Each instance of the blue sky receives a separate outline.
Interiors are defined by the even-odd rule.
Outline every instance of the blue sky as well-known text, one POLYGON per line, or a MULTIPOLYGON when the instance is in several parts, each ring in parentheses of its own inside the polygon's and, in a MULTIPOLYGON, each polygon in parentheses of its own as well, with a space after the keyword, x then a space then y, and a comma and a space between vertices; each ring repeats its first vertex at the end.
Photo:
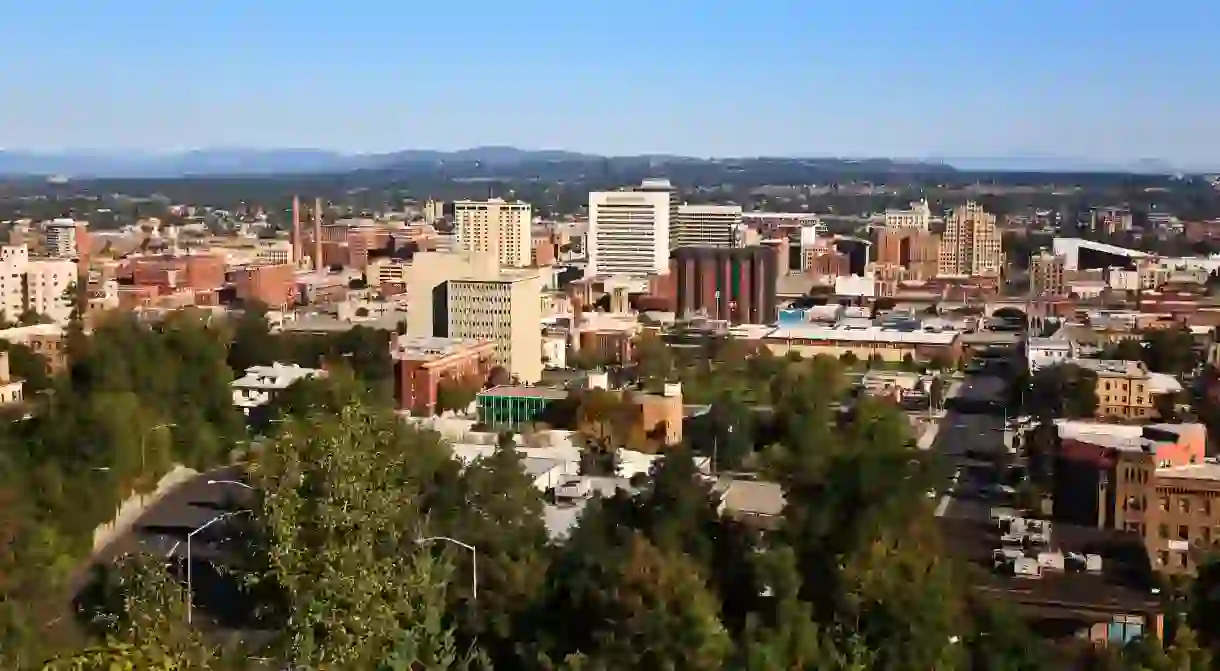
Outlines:
POLYGON ((1220 5, 1205 0, 873 0, 732 0, 430 1, 408 0, 154 2, 150 0, 1 0, 0 147, 48 150, 75 148, 317 147, 356 151, 507 145, 614 153, 668 152, 695 155, 986 156, 1049 155, 1108 160, 1162 158, 1186 165, 1220 161, 1220 5))

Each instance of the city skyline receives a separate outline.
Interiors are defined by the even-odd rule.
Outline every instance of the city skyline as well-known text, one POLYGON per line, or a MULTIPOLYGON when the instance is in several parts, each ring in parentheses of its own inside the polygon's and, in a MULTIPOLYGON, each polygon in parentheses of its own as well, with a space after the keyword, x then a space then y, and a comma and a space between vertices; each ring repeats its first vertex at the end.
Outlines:
POLYGON ((910 6, 899 3, 809 5, 783 0, 715 8, 683 0, 656 6, 639 2, 585 3, 576 7, 545 2, 516 3, 511 12, 490 3, 419 7, 372 1, 300 12, 280 1, 248 6, 222 0, 195 14, 143 0, 130 0, 115 7, 73 1, 16 7, 0 33, 14 52, 32 55, 1 66, 0 148, 41 152, 72 150, 171 152, 199 148, 314 148, 348 153, 497 146, 561 149, 607 155, 1073 158, 1121 164, 1151 158, 1185 168, 1213 166, 1220 144, 1209 131, 1220 112, 1220 95, 1190 82, 1201 81, 1220 64, 1217 48, 1204 39, 1220 10, 1197 1, 1110 6, 1091 2, 1064 7, 1046 0, 1016 6, 986 7, 941 0, 910 6))

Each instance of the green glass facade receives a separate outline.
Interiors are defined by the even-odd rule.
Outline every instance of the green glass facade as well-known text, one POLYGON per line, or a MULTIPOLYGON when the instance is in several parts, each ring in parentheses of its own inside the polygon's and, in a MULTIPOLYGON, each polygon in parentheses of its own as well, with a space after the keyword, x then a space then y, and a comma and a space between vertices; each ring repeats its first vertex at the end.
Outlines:
POLYGON ((493 389, 478 395, 478 413, 480 422, 497 429, 515 429, 540 417, 547 407, 559 399, 551 395, 497 394, 493 389))

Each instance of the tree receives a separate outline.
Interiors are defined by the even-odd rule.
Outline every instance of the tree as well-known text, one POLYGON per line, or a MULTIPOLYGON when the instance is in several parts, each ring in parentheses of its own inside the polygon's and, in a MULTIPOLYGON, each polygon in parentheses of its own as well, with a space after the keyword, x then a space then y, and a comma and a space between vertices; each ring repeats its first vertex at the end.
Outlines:
POLYGON ((643 387, 647 389, 655 389, 668 380, 674 368, 673 356, 668 346, 658 335, 650 331, 644 331, 635 340, 632 350, 632 362, 635 367, 635 375, 643 387))
POLYGON ((464 412, 476 400, 479 390, 478 381, 473 381, 449 378, 445 378, 437 383, 437 388, 435 406, 436 413, 440 414, 447 411, 464 412))
POLYGON ((434 437, 402 426, 392 414, 378 411, 352 401, 337 416, 322 413, 286 424, 273 449, 262 451, 252 473, 253 484, 261 494, 252 535, 254 558, 244 571, 249 588, 277 595, 264 617, 281 636, 274 647, 285 664, 293 668, 370 668, 406 652, 421 660, 449 659, 451 632, 439 629, 451 567, 432 558, 431 547, 421 547, 416 539, 428 535, 424 488, 449 461, 434 437))
POLYGON ((858 358, 852 351, 846 351, 839 357, 844 366, 853 367, 859 362, 858 358))
POLYGON ((1095 416, 1099 403, 1096 391, 1097 375, 1093 371, 1071 364, 1061 364, 1040 369, 1032 377, 1030 394, 1025 398, 1031 414, 1053 418, 1069 418, 1073 419, 1095 416))
POLYGON ((508 385, 512 383, 512 379, 511 375, 505 367, 501 365, 496 365, 488 372, 487 381, 485 386, 489 388, 499 386, 508 385))

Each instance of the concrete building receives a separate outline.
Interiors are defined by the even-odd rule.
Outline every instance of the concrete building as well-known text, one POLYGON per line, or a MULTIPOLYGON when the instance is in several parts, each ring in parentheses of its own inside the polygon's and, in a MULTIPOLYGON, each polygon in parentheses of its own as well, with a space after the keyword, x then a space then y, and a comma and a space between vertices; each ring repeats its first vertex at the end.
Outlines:
POLYGON ((531 264, 532 242, 531 230, 532 218, 532 209, 529 204, 521 201, 507 202, 499 198, 486 201, 461 200, 454 202, 454 232, 460 248, 466 251, 490 253, 496 257, 500 265, 510 267, 526 267, 531 264))
POLYGON ((88 253, 88 244, 87 222, 79 222, 66 218, 64 219, 55 219, 47 223, 45 231, 45 251, 51 257, 63 259, 76 259, 83 253, 88 253))
POLYGON ((266 405, 279 393, 301 380, 324 376, 325 370, 306 368, 294 364, 290 365, 275 362, 268 366, 252 366, 246 369, 245 375, 231 382, 233 404, 247 414, 254 408, 266 405))
POLYGON ((419 252, 415 255, 408 277, 408 331, 409 335, 475 339, 495 343, 494 360, 522 382, 531 384, 540 380, 542 369, 542 289, 546 280, 536 269, 499 269, 496 258, 489 253, 472 253, 419 252))
POLYGON ((20 245, 0 247, 0 312, 5 320, 12 322, 17 321, 25 309, 25 274, 29 259, 28 248, 24 244, 20 245))
POLYGON ((930 361, 939 358, 952 365, 961 360, 963 351, 962 336, 956 331, 942 331, 906 330, 872 325, 868 319, 858 320, 845 320, 834 326, 824 326, 813 324, 783 324, 764 335, 760 342, 779 357, 794 352, 806 357, 825 354, 840 358, 849 353, 861 362, 874 358, 889 362, 901 362, 909 356, 916 361, 930 361))
POLYGON ((391 358, 394 363, 395 395, 397 409, 410 411, 414 416, 426 416, 435 413, 438 384, 445 381, 482 386, 493 366, 495 344, 490 342, 456 338, 421 337, 405 335, 395 337, 391 345, 391 358))
POLYGON ((65 325, 69 322, 75 306, 73 292, 78 276, 78 266, 74 261, 66 259, 35 259, 28 261, 26 268, 26 297, 28 309, 48 317, 56 324, 65 325))
POLYGON ((672 247, 701 247, 730 248, 735 246, 735 235, 742 222, 742 207, 735 205, 705 205, 683 204, 678 206, 676 223, 672 237, 675 241, 672 247))
POLYGON ((1057 296, 1066 295, 1065 271, 1066 267, 1066 261, 1064 256, 1044 251, 1031 257, 1030 262, 1030 291, 1035 296, 1057 296))
POLYGON ((925 232, 929 231, 932 217, 930 208, 925 198, 919 201, 910 203, 910 209, 887 209, 884 214, 885 228, 890 229, 907 229, 925 232))
POLYGON ((1071 363, 1093 371, 1097 374, 1096 393, 1098 398, 1097 417, 1102 418, 1106 417, 1139 420, 1150 420, 1155 416, 1154 399, 1154 384, 1148 370, 1143 362, 1099 359, 1074 359, 1071 363))
POLYGON ((778 262, 773 250, 760 246, 737 249, 712 247, 680 247, 672 252, 671 271, 675 276, 675 313, 680 316, 703 314, 711 318, 728 320, 731 324, 752 323, 771 323, 776 319, 777 309, 776 289, 778 278, 778 262))
POLYGON ((672 230, 671 209, 671 193, 664 191, 620 191, 616 192, 591 192, 589 198, 588 275, 612 275, 621 274, 642 276, 667 273, 672 230))
POLYGON ((972 201, 954 208, 947 219, 945 232, 941 240, 938 270, 938 275, 967 276, 999 276, 1003 266, 1003 255, 1001 247, 1001 235, 996 223, 996 216, 986 212, 981 205, 972 201))

